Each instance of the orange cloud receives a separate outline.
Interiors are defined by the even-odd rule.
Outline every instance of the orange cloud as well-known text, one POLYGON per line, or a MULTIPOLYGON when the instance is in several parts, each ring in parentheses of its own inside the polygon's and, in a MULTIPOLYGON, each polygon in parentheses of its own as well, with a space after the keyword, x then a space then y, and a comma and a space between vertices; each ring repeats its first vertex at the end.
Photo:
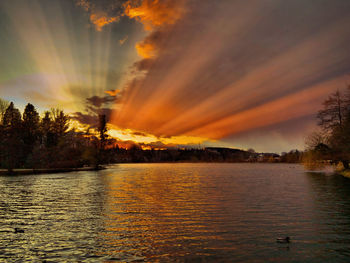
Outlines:
POLYGON ((134 18, 141 22, 144 26, 145 30, 149 31, 154 29, 156 27, 173 24, 180 19, 184 12, 184 0, 172 1, 174 0, 145 0, 140 3, 140 1, 130 0, 125 5, 125 14, 130 18, 134 18))
POLYGON ((112 17, 108 17, 105 13, 101 12, 103 13, 94 13, 90 15, 90 21, 94 24, 97 31, 101 31, 104 26, 111 23, 119 21, 119 17, 118 16, 112 17))
POLYGON ((97 8, 96 3, 94 3, 88 0, 77 0, 75 5, 82 7, 85 11, 90 13, 90 17, 89 17, 92 24, 94 24, 97 31, 101 31, 104 26, 110 24, 114 22, 118 22, 120 18, 119 15, 114 15, 112 16, 105 11, 105 9, 97 8))
POLYGON ((156 56, 156 48, 154 44, 153 43, 142 41, 144 42, 137 43, 135 47, 139 56, 143 57, 144 58, 151 58, 156 56))
MULTIPOLYGON (((135 19, 143 24, 146 31, 151 31, 157 28, 163 27, 168 25, 172 25, 181 18, 185 10, 184 6, 185 0, 174 1, 170 0, 148 0, 140 1, 130 0, 124 5, 125 11, 125 15, 132 19, 135 19)), ((143 58, 152 58, 156 57, 158 49, 156 43, 158 39, 153 36, 157 36, 160 34, 153 34, 158 31, 154 31, 154 32, 141 42, 136 44, 135 48, 136 48, 138 54, 143 58)))
POLYGON ((114 22, 118 22, 121 15, 126 15, 131 19, 136 19, 144 25, 145 30, 150 31, 157 27, 165 25, 171 25, 181 18, 184 12, 184 2, 187 0, 179 0, 175 1, 171 0, 129 0, 124 4, 114 3, 108 6, 108 13, 105 5, 103 9, 98 1, 84 0, 77 0, 76 4, 84 9, 85 11, 90 13, 90 20, 95 26, 97 31, 101 31, 104 26, 114 22), (121 14, 119 8, 124 9, 121 14))
POLYGON ((109 90, 105 91, 105 93, 113 97, 114 97, 121 91, 117 89, 115 90, 109 90))

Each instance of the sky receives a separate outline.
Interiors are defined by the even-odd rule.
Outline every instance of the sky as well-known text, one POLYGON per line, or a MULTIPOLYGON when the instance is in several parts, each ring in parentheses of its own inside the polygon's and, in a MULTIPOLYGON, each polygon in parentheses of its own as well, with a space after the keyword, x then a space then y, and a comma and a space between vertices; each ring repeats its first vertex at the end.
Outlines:
POLYGON ((137 143, 144 147, 189 147, 220 146, 279 153, 293 149, 303 149, 306 136, 317 128, 316 114, 329 94, 338 90, 344 90, 350 83, 350 0, 219 0, 14 0, 0 0, 0 97, 13 102, 22 110, 29 101, 41 112, 55 106, 61 108, 75 120, 85 125, 96 126, 96 115, 103 113, 108 116, 110 133, 122 143, 137 143))

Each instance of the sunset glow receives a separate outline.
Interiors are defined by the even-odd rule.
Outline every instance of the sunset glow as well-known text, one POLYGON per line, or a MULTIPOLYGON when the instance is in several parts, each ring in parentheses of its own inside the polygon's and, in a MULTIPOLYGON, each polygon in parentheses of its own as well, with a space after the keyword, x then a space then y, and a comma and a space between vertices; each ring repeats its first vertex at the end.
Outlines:
POLYGON ((76 118, 84 129, 93 123, 88 123, 91 107, 95 108, 95 114, 100 111, 109 112, 110 135, 116 138, 119 142, 139 144, 143 147, 175 147, 213 145, 255 149, 261 151, 285 151, 292 142, 295 147, 303 149, 305 134, 314 129, 317 123, 313 117, 326 97, 332 92, 345 89, 350 82, 350 54, 348 47, 350 40, 350 4, 343 0, 315 2, 299 1, 259 0, 247 1, 137 0, 114 1, 82 0, 76 1, 44 0, 16 1, 1 1, 1 50, 0 97, 13 102, 22 110, 27 101, 37 105, 40 111, 54 107, 60 107, 76 118))

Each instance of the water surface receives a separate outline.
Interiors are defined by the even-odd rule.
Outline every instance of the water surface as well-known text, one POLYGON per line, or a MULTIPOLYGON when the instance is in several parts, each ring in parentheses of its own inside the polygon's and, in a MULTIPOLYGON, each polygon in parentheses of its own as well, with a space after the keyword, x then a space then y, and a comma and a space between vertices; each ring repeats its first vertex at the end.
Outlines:
POLYGON ((350 180, 339 176, 305 172, 301 166, 286 164, 122 164, 100 172, 82 172, 59 174, 8 177, 0 177, 0 261, 11 262, 33 261, 62 262, 155 262, 297 262, 350 262, 350 180), (275 238, 289 235, 293 243, 287 244, 276 244, 275 238), (23 229, 25 233, 14 233, 15 228, 23 229))

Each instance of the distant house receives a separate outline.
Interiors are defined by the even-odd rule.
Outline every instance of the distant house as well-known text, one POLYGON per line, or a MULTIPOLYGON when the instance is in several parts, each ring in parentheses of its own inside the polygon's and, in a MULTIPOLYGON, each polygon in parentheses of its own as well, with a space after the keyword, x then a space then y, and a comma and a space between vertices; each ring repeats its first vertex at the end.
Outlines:
POLYGON ((278 154, 274 153, 259 153, 257 159, 258 162, 280 162, 280 156, 278 154))

